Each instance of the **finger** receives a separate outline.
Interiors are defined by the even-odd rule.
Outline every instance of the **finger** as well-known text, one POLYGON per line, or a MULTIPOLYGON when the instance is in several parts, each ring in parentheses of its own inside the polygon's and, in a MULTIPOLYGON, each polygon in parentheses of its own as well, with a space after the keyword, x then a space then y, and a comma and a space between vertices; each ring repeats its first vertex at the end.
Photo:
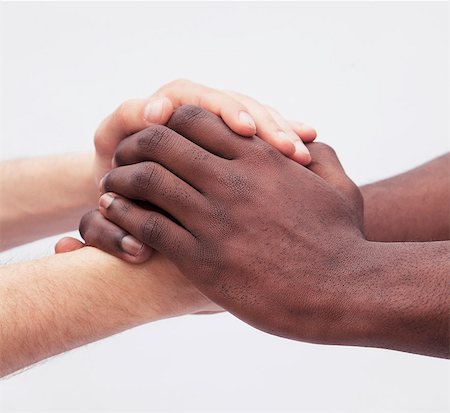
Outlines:
POLYGON ((69 252, 77 250, 82 248, 86 245, 79 240, 71 237, 64 237, 57 242, 55 246, 55 252, 56 254, 69 252))
POLYGON ((158 98, 149 100, 143 99, 136 99, 125 101, 110 115, 101 123, 96 132, 94 138, 94 143, 96 151, 96 163, 99 169, 97 173, 97 178, 100 179, 107 171, 111 169, 111 161, 117 146, 122 140, 130 135, 164 119, 167 120, 173 112, 173 107, 170 100, 166 98, 158 98))
POLYGON ((247 107, 257 126, 257 136, 276 148, 282 153, 291 158, 295 152, 294 139, 297 140, 297 136, 295 136, 278 123, 264 105, 249 97, 235 92, 227 91, 226 92, 237 99, 247 107))
POLYGON ((315 142, 307 144, 312 156, 312 162, 308 167, 311 171, 319 176, 332 186, 349 202, 349 206, 353 209, 354 213, 352 218, 356 224, 363 228, 363 199, 360 191, 358 187, 346 174, 334 150, 329 146, 322 143, 315 142))
POLYGON ((307 124, 296 121, 290 120, 289 122, 290 126, 295 133, 300 137, 303 142, 308 143, 312 142, 316 139, 317 135, 317 133, 315 129, 308 125, 307 124))
POLYGON ((307 145, 312 157, 312 162, 308 165, 308 169, 323 179, 346 196, 352 198, 355 196, 355 189, 357 190, 356 186, 346 174, 333 148, 323 143, 315 142, 307 145))
MULTIPOLYGON (((222 92, 190 81, 185 79, 179 79, 168 84, 159 89, 153 96, 156 97, 165 97, 170 99, 175 109, 186 104, 200 107, 213 113, 221 117, 226 124, 236 133, 245 136, 253 136, 256 132, 256 126, 246 107, 234 98, 222 92)), ((168 116, 162 124, 167 122, 170 116, 168 116)))
POLYGON ((178 259, 182 256, 191 256, 195 246, 196 240, 194 236, 183 228, 159 212, 148 210, 138 206, 131 201, 113 193, 109 193, 103 195, 100 199, 100 211, 107 219, 132 235, 137 239, 172 259, 178 259))
POLYGON ((303 165, 309 164, 311 160, 310 154, 304 143, 291 127, 288 121, 285 120, 281 115, 281 114, 271 107, 266 105, 266 108, 279 125, 285 130, 289 137, 293 141, 295 148, 295 152, 291 155, 291 159, 292 159, 303 165))
MULTIPOLYGON (((198 218, 206 208, 206 198, 195 189, 159 164, 154 162, 141 162, 141 163, 119 167, 114 169, 103 178, 102 185, 102 192, 114 192, 130 199, 145 201, 157 206, 171 215, 186 228, 191 228, 199 223, 198 218)), ((110 196, 108 201, 112 202, 113 200, 110 196)))
POLYGON ((98 210, 93 210, 84 215, 80 223, 80 233, 87 245, 98 248, 128 262, 137 264, 147 261, 150 257, 152 253, 152 249, 134 237, 112 222, 108 221, 98 210))
POLYGON ((205 149, 209 152, 226 159, 233 159, 239 156, 248 146, 248 139, 236 134, 216 115, 196 106, 184 105, 175 110, 175 111, 166 126, 205 149))
MULTIPOLYGON (((218 172, 218 170, 225 161, 202 148, 189 140, 166 127, 157 125, 146 129, 130 137, 122 142, 118 147, 115 156, 114 162, 117 166, 133 164, 139 163, 145 161, 152 161, 164 165, 164 167, 200 191, 207 187, 206 183, 210 181, 218 172)), ((211 114, 212 117, 218 118, 211 114)))

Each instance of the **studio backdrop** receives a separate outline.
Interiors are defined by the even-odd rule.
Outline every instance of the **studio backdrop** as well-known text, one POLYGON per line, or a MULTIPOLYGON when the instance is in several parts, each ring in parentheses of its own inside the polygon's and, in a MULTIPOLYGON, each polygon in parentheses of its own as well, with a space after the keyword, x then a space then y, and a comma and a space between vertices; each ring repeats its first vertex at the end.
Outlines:
MULTIPOLYGON (((280 3, 101 3, 1 3, 1 159, 93 150, 92 137, 99 122, 125 99, 148 96, 167 81, 186 78, 214 87, 236 90, 276 107, 286 117, 305 121, 317 128, 319 139, 334 146, 349 176, 361 184, 396 174, 448 151, 448 3, 416 3, 280 3)), ((0 408, 1 412, 124 411, 393 411, 448 412, 448 364, 445 360, 376 349, 315 345, 278 338, 256 330, 228 314, 208 316, 188 316, 147 324, 51 359, 0 382, 0 408)), ((57 236, 0 254, 2 264, 52 254, 57 236)))

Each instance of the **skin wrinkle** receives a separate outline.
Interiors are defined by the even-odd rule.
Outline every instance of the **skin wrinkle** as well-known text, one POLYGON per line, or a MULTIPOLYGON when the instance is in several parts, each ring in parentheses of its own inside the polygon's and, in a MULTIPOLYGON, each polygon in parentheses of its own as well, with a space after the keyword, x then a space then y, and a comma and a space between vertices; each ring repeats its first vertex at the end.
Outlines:
POLYGON ((149 128, 145 129, 143 133, 139 137, 137 141, 138 150, 142 151, 145 153, 150 154, 154 152, 157 147, 160 150, 167 150, 169 145, 170 134, 167 133, 167 129, 156 124, 153 128, 149 128))
MULTIPOLYGON (((196 163, 197 173, 185 180, 187 193, 194 193, 200 182, 204 193, 190 200, 193 204, 188 218, 183 210, 174 210, 173 216, 179 222, 184 219, 184 227, 191 231, 195 228, 195 240, 155 231, 153 221, 145 228, 149 213, 133 205, 133 219, 118 219, 114 207, 104 211, 106 219, 121 225, 124 229, 173 260, 183 273, 208 297, 244 321, 263 331, 289 338, 319 343, 383 347, 448 358, 448 331, 444 328, 446 299, 440 289, 448 271, 444 250, 433 244, 394 245, 367 241, 364 236, 363 199, 359 189, 344 172, 333 150, 325 145, 316 143, 308 145, 314 160, 307 169, 282 156, 266 143, 255 137, 243 139, 231 132, 218 117, 196 108, 184 106, 178 109, 168 123, 170 139, 179 139, 179 147, 187 147, 192 143, 214 155, 200 164, 187 151, 183 159, 177 158, 177 169, 184 177, 196 163), (438 282, 427 284, 424 280, 425 272, 438 282), (209 213, 198 207, 204 203, 209 206, 209 213)), ((145 174, 145 155, 133 152, 133 141, 125 140, 118 149, 127 153, 126 158, 145 174)), ((156 145, 152 157, 157 158, 162 168, 172 164, 170 154, 163 145, 160 152, 156 145)), ((167 202, 173 202, 177 191, 172 188, 161 194, 167 202)), ((113 179, 127 179, 126 169, 115 173, 113 179)), ((132 190, 126 195, 132 199, 136 196, 132 190)), ((151 194, 142 194, 150 200, 151 194)))
MULTIPOLYGON (((199 251, 195 254, 197 258, 196 264, 205 269, 207 274, 207 284, 214 286, 215 282, 219 283, 218 303, 242 301, 244 297, 251 302, 255 302, 255 280, 261 279, 260 274, 284 274, 274 291, 279 290, 279 285, 284 285, 277 295, 284 297, 289 289, 286 285, 286 279, 297 280, 285 258, 292 254, 292 244, 297 255, 307 257, 301 251, 306 251, 310 254, 323 248, 316 248, 321 242, 320 236, 314 239, 304 236, 303 245, 299 244, 299 239, 296 231, 297 221, 307 223, 298 212, 281 219, 272 216, 272 209, 296 211, 298 196, 288 189, 292 184, 290 179, 286 180, 286 170, 290 175, 303 171, 301 167, 278 155, 272 155, 276 152, 268 145, 259 142, 256 150, 260 152, 259 159, 264 159, 265 177, 261 182, 260 164, 247 159, 229 161, 230 165, 217 180, 217 190, 212 191, 208 198, 215 199, 224 205, 225 214, 216 215, 213 222, 206 220, 203 224, 203 235, 199 240, 201 246, 199 251), (239 268, 228 267, 235 257, 242 257, 236 261, 241 263, 248 255, 239 251, 241 241, 247 232, 251 233, 255 209, 261 217, 274 217, 265 223, 264 229, 269 239, 279 240, 277 250, 272 249, 272 255, 259 262, 254 261, 257 268, 252 268, 250 272, 256 274, 256 278, 247 285, 242 279, 238 283, 220 281, 221 275, 225 272, 229 274, 239 274, 239 268), (258 207, 251 207, 250 205, 262 198, 266 201, 258 207), (245 191, 247 203, 240 200, 239 193, 245 191), (258 189, 251 192, 246 190, 250 185, 258 189), (219 232, 221 238, 213 237, 211 233, 219 232), (236 222, 235 216, 243 217, 236 222), (241 227, 247 228, 243 235, 241 227), (247 226, 237 222, 248 222, 247 226), (275 186, 272 177, 276 179, 275 186)), ((308 172, 308 176, 313 177, 313 183, 306 181, 304 186, 306 192, 311 184, 316 192, 322 190, 327 198, 318 209, 323 210, 326 218, 331 205, 342 205, 334 209, 332 216, 326 220, 325 224, 332 225, 343 220, 350 215, 343 212, 347 206, 340 195, 334 195, 330 187, 308 172)), ((196 117, 197 110, 188 108, 181 116, 178 110, 171 120, 177 130, 185 126, 192 131, 193 125, 189 122, 196 117)), ((154 233, 154 221, 142 229, 141 238, 150 245, 158 244, 160 235, 154 233)), ((335 310, 330 310, 322 316, 327 320, 340 318, 335 310)), ((313 220, 318 214, 316 205, 307 217, 313 220)), ((191 263, 180 262, 181 266, 187 266, 197 273, 191 263)), ((207 119, 203 115, 199 118, 204 120, 210 128, 212 119, 207 119)), ((276 307, 275 298, 270 296, 270 307, 276 307)), ((255 238, 260 234, 258 221, 255 233, 255 238)), ((306 272, 311 273, 314 269, 306 267, 306 272)), ((255 239, 256 244, 260 244, 260 239, 255 239)), ((262 251, 257 246, 254 251, 262 251)), ((261 316, 256 323, 261 324, 261 316)), ((233 311, 233 305, 227 309, 233 311)))
MULTIPOLYGON (((168 129, 164 133, 165 139, 159 139, 160 135, 151 133, 152 128, 147 128, 127 138, 127 145, 119 144, 115 157, 118 166, 130 164, 128 161, 130 154, 140 153, 142 160, 160 162, 160 157, 171 157, 172 165, 166 165, 167 169, 180 179, 186 182, 186 177, 178 173, 176 167, 178 163, 182 162, 186 152, 188 152, 197 159, 206 162, 211 162, 211 158, 217 158, 196 145, 192 143, 187 147, 181 147, 180 141, 174 133, 168 129), (153 149, 157 147, 161 150, 157 151, 153 149), (156 138, 156 142, 152 141, 156 138)), ((197 163, 192 163, 190 169, 185 172, 187 177, 198 174, 198 170, 197 163)), ((201 193, 203 192, 201 185, 195 188, 201 193)), ((133 163, 138 163, 136 159, 133 163)), ((218 174, 214 170, 213 174, 218 174)))
MULTIPOLYGON (((72 230, 78 223, 81 215, 97 205, 99 180, 115 165, 111 161, 118 143, 128 135, 147 127, 150 120, 158 122, 156 114, 148 110, 151 99, 134 99, 124 103, 100 125, 95 135, 94 143, 97 149, 94 159, 91 154, 61 156, 27 160, 22 162, 5 162, 2 166, 2 172, 1 186, 4 194, 13 194, 14 202, 5 203, 0 224, 5 242, 0 247, 8 248, 50 235, 72 230), (33 204, 32 213, 20 207, 33 204)), ((115 333, 121 318, 114 319, 114 312, 118 306, 101 299, 102 289, 109 295, 116 282, 117 269, 128 270, 110 256, 102 264, 114 263, 111 267, 105 267, 110 274, 110 282, 101 289, 97 298, 87 294, 88 302, 83 300, 82 284, 92 288, 90 283, 83 282, 91 275, 95 277, 102 260, 95 259, 80 268, 75 258, 91 254, 92 249, 86 247, 81 255, 77 253, 51 257, 47 260, 36 260, 36 269, 26 263, 8 266, 2 273, 14 272, 18 281, 25 279, 31 284, 34 276, 45 278, 39 271, 47 271, 48 282, 52 285, 46 292, 53 292, 51 308, 39 308, 38 300, 33 303, 38 319, 41 312, 52 315, 52 328, 58 325, 62 330, 70 320, 76 320, 78 336, 69 334, 76 328, 67 332, 67 341, 64 346, 51 340, 51 331, 45 331, 47 341, 45 350, 55 354, 71 346, 78 337, 78 343, 86 343, 101 336, 115 333), (66 299, 77 302, 70 314, 54 310, 67 307, 66 299), (77 286, 75 296, 69 288, 64 283, 74 281, 77 286), (61 299, 55 292, 54 284, 59 281, 63 282, 60 289, 61 299), (94 322, 99 329, 86 328, 83 333, 83 322, 88 326, 94 322), (97 313, 102 315, 103 319, 94 319, 97 313), (103 311, 93 310, 98 306, 103 307, 103 311), (111 307, 109 311, 104 311, 104 305, 111 307), (82 314, 87 315, 90 320, 84 320, 82 314), (58 279, 59 275, 63 275, 65 279, 58 279), (86 305, 90 311, 86 314, 86 305)), ((126 294, 119 294, 114 297, 127 303, 129 292, 138 303, 142 295, 147 300, 166 285, 168 298, 163 315, 172 314, 173 307, 179 307, 182 313, 199 308, 192 304, 197 301, 201 308, 219 308, 206 300, 197 300, 204 297, 194 287, 187 303, 172 303, 170 299, 173 294, 170 283, 171 271, 164 271, 150 283, 151 288, 143 289, 139 279, 133 276, 138 267, 130 267, 125 277, 133 288, 126 294)), ((82 229, 83 236, 89 239, 88 244, 98 245, 119 257, 135 263, 138 259, 125 254, 120 248, 125 232, 109 221, 107 226, 100 212, 111 200, 104 199, 98 210, 88 215, 82 229)), ((178 102, 188 101, 197 94, 206 96, 203 103, 215 108, 222 107, 221 117, 238 132, 248 135, 254 132, 251 117, 246 121, 242 119, 240 111, 247 109, 234 98, 225 97, 220 93, 184 82, 184 94, 178 102)), ((7 324, 3 337, 2 358, 19 361, 16 366, 14 362, 8 368, 19 368, 26 360, 17 360, 14 351, 17 342, 23 339, 17 327, 11 332, 12 322, 7 324)), ((174 109, 169 95, 177 95, 177 86, 183 83, 171 83, 172 90, 163 87, 159 92, 166 98, 160 100, 163 111, 159 123, 165 123, 174 109)), ((64 238, 54 247, 57 253, 72 251, 83 246, 81 242, 72 238, 64 238)), ((193 151, 178 148, 180 160, 187 153, 197 153, 196 162, 214 155, 196 146, 193 151)), ((177 244, 184 244, 187 238, 174 231, 169 238, 179 241, 165 246, 174 255, 180 252, 177 244)), ((175 224, 180 224, 169 213, 148 202, 139 205, 162 215, 175 224)), ((40 354, 38 346, 28 348, 29 362, 46 355, 40 354)), ((144 277, 151 280, 157 254, 155 254, 144 277)), ((123 248, 134 251, 136 244, 127 236, 129 242, 123 244, 123 248)), ((174 151, 180 140, 174 140, 174 148, 167 144, 167 139, 163 139, 158 146, 165 142, 168 151, 174 151)), ((19 319, 28 315, 26 308, 13 314, 19 319)), ((182 282, 179 286, 178 298, 182 298, 186 285, 182 282)), ((40 293, 45 293, 45 281, 39 277, 40 293)), ((53 340, 61 340, 59 331, 55 331, 53 340)), ((314 139, 316 133, 309 129, 309 139, 314 139)), ((143 247, 148 257, 151 252, 149 248, 143 247)), ((146 259, 141 252, 139 259, 143 263, 146 259)), ((194 166, 188 173, 198 174, 194 166)), ((178 195, 175 200, 171 204, 181 203, 178 195)), ((169 199, 171 191, 165 191, 164 195, 169 199)), ((15 291, 20 302, 21 291, 15 291)), ((123 203, 120 215, 124 217, 124 207, 123 203)), ((0 367, 0 374, 6 373, 0 367)), ((179 278, 186 281, 180 273, 179 278)), ((194 98, 192 102, 200 102, 194 98)))
POLYGON ((145 170, 138 170, 131 175, 130 185, 135 187, 139 194, 141 192, 145 193, 151 188, 154 192, 159 189, 162 183, 163 178, 162 171, 158 170, 158 165, 153 163, 147 162, 145 170))

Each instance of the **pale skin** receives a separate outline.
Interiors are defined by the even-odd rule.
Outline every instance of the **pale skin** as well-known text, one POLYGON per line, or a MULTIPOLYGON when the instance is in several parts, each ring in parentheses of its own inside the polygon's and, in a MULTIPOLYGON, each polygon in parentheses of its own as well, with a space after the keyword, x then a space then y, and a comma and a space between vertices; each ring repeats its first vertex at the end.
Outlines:
MULTIPOLYGON (((20 264, 0 268, 0 312, 1 316, 0 343, 2 356, 0 360, 0 376, 4 376, 51 356, 119 332, 137 325, 164 318, 195 312, 219 310, 183 277, 170 261, 159 255, 146 264, 133 266, 93 248, 84 248, 77 251, 20 264), (32 313, 33 323, 28 322, 32 313)), ((376 197, 375 193, 391 185, 398 188, 403 178, 394 177, 387 181, 361 187, 365 202, 365 224, 372 239, 393 239, 404 242, 410 238, 423 240, 436 239, 448 239, 448 221, 437 219, 430 229, 409 222, 407 226, 386 226, 381 233, 376 233, 377 223, 383 216, 397 223, 396 215, 388 206, 394 203, 402 203, 402 196, 415 203, 422 198, 420 193, 415 197, 409 189, 415 184, 412 179, 402 195, 390 190, 390 196, 376 197), (405 230, 414 235, 404 235, 405 230)), ((436 176, 445 177, 445 169, 448 164, 448 155, 426 164, 427 172, 423 177, 427 185, 433 185, 436 176)), ((446 192, 445 179, 437 197, 430 198, 430 209, 434 202, 439 202, 446 192)), ((76 240, 65 240, 66 247, 72 243, 72 249, 82 245, 76 240)), ((431 216, 423 209, 413 222, 419 223, 421 217, 431 216)), ((443 203, 443 212, 448 211, 448 203, 443 203)), ((416 171, 405 174, 413 177, 416 171)))
MULTIPOLYGON (((84 248, 80 250, 19 264, 0 267, 0 378, 41 360, 143 323, 185 314, 222 310, 206 298, 163 256, 153 253, 152 260, 142 265, 134 266, 94 248, 84 248)), ((149 99, 126 101, 101 124, 95 136, 96 154, 75 154, 3 162, 0 166, 0 184, 3 204, 0 210, 1 251, 48 236, 76 229, 82 214, 97 205, 99 192, 99 178, 110 169, 115 148, 123 138, 152 124, 166 122, 173 110, 181 104, 202 100, 206 109, 220 111, 231 127, 240 134, 250 136, 258 130, 269 140, 274 130, 284 130, 287 136, 274 142, 289 156, 296 158, 296 146, 302 145, 299 135, 306 141, 314 140, 316 132, 304 124, 288 123, 272 110, 246 97, 246 106, 228 93, 221 92, 182 80, 168 84, 149 99), (157 106, 162 103, 163 110, 158 115, 157 106), (248 114, 242 123, 241 111, 248 114), (148 110, 149 105, 153 107, 153 112, 148 110)), ((76 240, 65 240, 58 245, 57 252, 73 250, 80 246, 76 240)), ((309 153, 303 150, 298 161, 309 162, 309 153)), ((125 253, 124 257, 133 262, 133 255, 125 253)))
POLYGON ((72 230, 78 227, 79 218, 83 213, 97 205, 99 181, 111 168, 113 156, 117 145, 126 137, 151 125, 166 123, 175 109, 184 104, 197 104, 201 107, 222 116, 229 127, 241 136, 250 136, 255 133, 286 155, 300 163, 307 164, 311 159, 304 143, 314 141, 317 132, 308 125, 294 121, 287 121, 275 110, 252 99, 234 92, 220 91, 182 79, 164 85, 148 99, 133 99, 124 102, 101 123, 94 136, 95 154, 73 154, 9 161, 0 164, 0 189, 2 194, 0 216, 0 251, 48 236, 72 230))
POLYGON ((72 154, 7 161, 0 163, 0 191, 1 195, 0 226, 0 250, 4 250, 52 235, 73 230, 78 224, 80 215, 91 209, 98 199, 98 191, 92 178, 93 158, 92 154, 72 154))
MULTIPOLYGON (((16 296, 10 295, 14 300, 5 300, 0 312, 14 312, 15 323, 22 321, 22 330, 12 323, 3 323, 0 338, 4 365, 0 366, 0 375, 5 375, 50 356, 115 333, 139 324, 171 316, 203 311, 220 310, 196 290, 167 259, 160 256, 153 259, 145 266, 131 266, 89 247, 78 251, 29 263, 3 267, 1 274, 9 275, 0 286, 3 291, 15 291, 16 296), (39 295, 35 290, 27 291, 29 306, 23 306, 23 312, 16 305, 23 293, 20 285, 31 276, 39 281, 39 295), (118 281, 116 274, 124 274, 126 280, 142 270, 150 280, 142 284, 142 278, 125 285, 118 281), (39 316, 44 329, 34 328, 26 323, 30 313, 39 316), (58 306, 48 305, 50 297, 65 309, 65 313, 56 311, 58 306), (78 290, 78 298, 67 293, 68 287, 78 290), (131 302, 142 303, 137 311, 129 308, 131 302), (67 320, 77 320, 76 324, 67 328, 67 320), (16 353, 17 342, 23 342, 20 353, 16 353), (120 301, 123 291, 127 292, 124 302, 120 301), (110 288, 107 295, 103 286, 107 283, 110 288), (97 310, 87 312, 85 308, 93 308, 97 310), (108 314, 108 319, 102 318, 101 314, 108 314), (32 337, 27 341, 23 340, 23 336, 32 337), (41 294, 42 289, 50 294, 41 294), (99 295, 90 293, 95 290, 99 295)), ((448 229, 448 223, 441 221, 424 232, 422 226, 414 225, 419 219, 412 218, 408 223, 409 231, 403 225, 388 226, 379 234, 375 230, 378 226, 377 221, 386 217, 397 223, 396 213, 392 213, 389 203, 401 203, 404 195, 408 196, 408 201, 418 201, 411 194, 412 185, 402 184, 404 190, 399 197, 386 196, 381 200, 373 194, 389 185, 400 187, 400 182, 397 178, 362 188, 362 192, 368 206, 365 223, 374 240, 378 237, 405 240, 413 233, 415 238, 424 239, 439 237, 448 229)), ((149 123, 141 117, 146 101, 131 101, 122 106, 102 124, 104 133, 96 134, 96 146, 103 144, 101 137, 105 137, 105 146, 112 148, 130 133, 143 129, 149 123), (110 146, 106 137, 116 139, 110 146)), ((90 206, 84 200, 76 205, 67 216, 62 216, 53 230, 41 232, 42 236, 72 229, 73 217, 90 206)), ((81 247, 81 242, 66 239, 57 246, 61 252, 81 247)), ((433 185, 435 175, 446 163, 431 163, 428 184, 433 185)), ((90 164, 89 170, 108 170, 108 156, 103 156, 103 164, 90 164)), ((68 188, 61 170, 54 170, 61 179, 61 188, 68 188)), ((28 194, 39 200, 39 193, 32 193, 37 185, 30 185, 28 194)), ((126 260, 135 261, 140 259, 124 252, 126 260)), ((90 192, 95 194, 98 188, 94 183, 90 192)), ((35 234, 27 240, 36 239, 40 236, 35 234)), ((427 215, 427 210, 422 207, 421 214, 427 215)), ((19 216, 15 222, 22 222, 19 216)), ((81 155, 85 160, 89 156, 81 155)), ((448 208, 448 204, 444 203, 444 208, 448 208)), ((42 216, 49 216, 46 211, 42 216)), ((49 160, 48 165, 55 163, 49 160)), ((21 229, 29 229, 29 225, 21 229)))
POLYGON ((449 356, 448 302, 449 260, 449 203, 450 175, 448 154, 404 174, 360 189, 346 176, 334 152, 326 145, 314 143, 309 145, 313 160, 307 169, 282 157, 269 145, 256 138, 246 140, 234 135, 218 117, 195 106, 185 106, 177 110, 166 126, 151 127, 128 138, 120 144, 115 156, 118 167, 104 177, 98 211, 85 215, 79 229, 87 243, 119 255, 120 251, 113 249, 127 232, 173 260, 188 279, 213 301, 254 327, 284 337, 318 343, 380 347, 445 358, 449 356))
MULTIPOLYGON (((216 311, 220 309, 208 300, 179 273, 175 266, 161 256, 156 256, 149 262, 140 266, 133 266, 95 248, 85 248, 81 250, 19 264, 0 266, 0 378, 48 357, 108 336, 137 325, 169 317, 203 311, 216 311)), ((0 181, 2 185, 2 248, 11 247, 57 233, 72 230, 77 227, 81 215, 98 201, 98 190, 92 178, 93 156, 75 154, 6 162, 0 166, 0 181)))
POLYGON ((134 266, 94 248, 87 247, 73 252, 0 268, 0 368, 0 377, 4 376, 49 357, 120 332, 138 325, 170 317, 205 311, 216 311, 220 309, 207 299, 183 276, 170 261, 156 253, 149 263, 134 266))

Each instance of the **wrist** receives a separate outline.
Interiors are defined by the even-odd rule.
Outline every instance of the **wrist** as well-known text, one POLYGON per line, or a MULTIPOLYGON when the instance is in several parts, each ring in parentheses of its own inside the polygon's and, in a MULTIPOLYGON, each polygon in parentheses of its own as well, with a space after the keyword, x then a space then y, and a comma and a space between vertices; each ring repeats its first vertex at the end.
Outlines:
POLYGON ((121 308, 132 317, 128 323, 136 325, 167 318, 189 314, 201 311, 211 310, 211 302, 201 294, 194 285, 182 275, 174 264, 165 257, 155 252, 151 259, 142 265, 130 264, 95 248, 85 247, 79 251, 87 262, 87 266, 95 265, 98 270, 99 280, 105 280, 110 287, 110 291, 118 291, 122 293, 116 296, 114 306, 121 308))
POLYGON ((93 160, 92 154, 67 154, 9 161, 0 164, 1 170, 2 208, 0 216, 0 223, 2 234, 0 249, 7 249, 48 236, 73 230, 78 227, 79 221, 82 215, 97 204, 98 191, 92 178, 93 160))
POLYGON ((319 336, 313 337, 311 341, 326 344, 369 346, 368 342, 372 336, 378 334, 374 330, 376 326, 373 319, 374 308, 371 298, 373 291, 373 286, 369 285, 370 274, 375 271, 379 263, 373 250, 374 245, 363 237, 357 238, 351 237, 348 242, 342 243, 338 246, 336 252, 322 275, 323 285, 319 294, 318 298, 322 311, 326 310, 316 332, 319 336))
POLYGON ((448 275, 448 244, 442 243, 388 243, 364 241, 358 247, 359 261, 349 269, 356 276, 353 283, 348 286, 348 291, 346 308, 349 321, 345 339, 341 337, 343 344, 384 348, 442 357, 448 357, 448 317, 447 299, 445 294, 448 275), (430 271, 430 261, 435 267, 435 271, 430 271))

